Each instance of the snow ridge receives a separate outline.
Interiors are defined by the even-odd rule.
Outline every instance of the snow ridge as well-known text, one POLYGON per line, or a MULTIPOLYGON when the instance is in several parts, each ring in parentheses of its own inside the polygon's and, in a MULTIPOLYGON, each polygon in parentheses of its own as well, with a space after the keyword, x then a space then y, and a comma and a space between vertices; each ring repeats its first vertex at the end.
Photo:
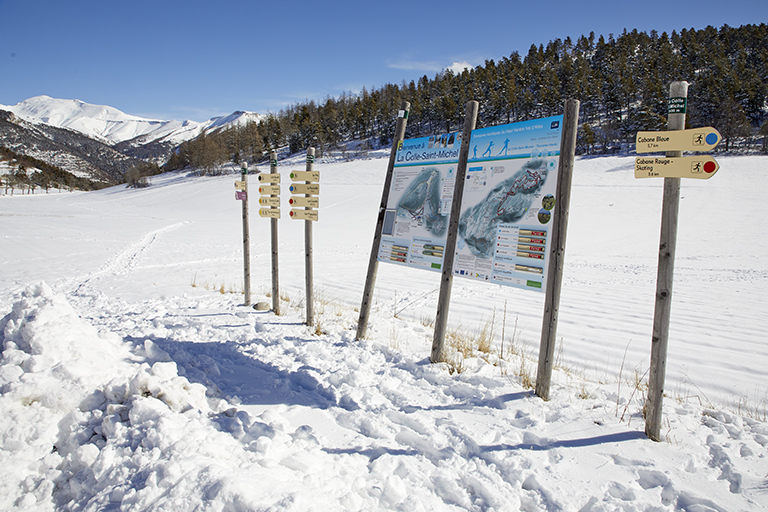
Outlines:
POLYGON ((0 109, 7 110, 28 121, 75 130, 95 139, 111 144, 132 141, 139 145, 157 141, 169 142, 177 144, 195 137, 204 129, 212 129, 258 121, 260 117, 257 113, 238 111, 226 116, 218 116, 201 123, 192 121, 164 120, 147 119, 127 114, 113 107, 91 104, 75 99, 58 99, 40 95, 23 101, 13 106, 4 106, 0 105, 0 109))

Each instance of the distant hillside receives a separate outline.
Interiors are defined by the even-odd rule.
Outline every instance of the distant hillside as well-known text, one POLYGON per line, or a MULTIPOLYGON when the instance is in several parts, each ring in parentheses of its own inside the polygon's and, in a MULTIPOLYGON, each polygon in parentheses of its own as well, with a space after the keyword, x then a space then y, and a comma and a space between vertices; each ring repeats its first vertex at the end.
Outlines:
POLYGON ((203 132, 242 127, 259 121, 260 117, 257 113, 238 111, 226 116, 215 117, 201 123, 190 121, 164 121, 145 119, 126 114, 112 107, 88 104, 79 100, 56 99, 45 96, 38 96, 21 102, 11 107, 0 107, 0 145, 16 154, 40 160, 79 177, 105 184, 123 183, 127 171, 132 167, 141 167, 145 162, 164 164, 179 145, 198 136, 203 132))
POLYGON ((29 123, 7 111, 0 110, 0 147, 4 147, 17 154, 28 156, 64 170, 76 176, 107 184, 114 184, 122 182, 128 169, 142 163, 138 159, 129 157, 105 144, 75 131, 46 125, 29 123))

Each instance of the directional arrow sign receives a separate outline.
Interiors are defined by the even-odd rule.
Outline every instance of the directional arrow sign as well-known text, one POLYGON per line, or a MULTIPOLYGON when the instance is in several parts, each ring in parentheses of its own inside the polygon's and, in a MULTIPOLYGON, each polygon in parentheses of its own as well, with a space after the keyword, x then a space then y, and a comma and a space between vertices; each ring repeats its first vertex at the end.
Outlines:
POLYGON ((243 181, 235 181, 234 184, 236 190, 238 190, 243 191, 247 189, 247 182, 243 181))
POLYGON ((319 184, 311 183, 313 184, 292 184, 289 188, 292 194, 312 194, 316 195, 319 194, 319 184))
POLYGON ((316 221, 318 220, 318 210, 313 210, 291 209, 289 214, 292 219, 316 221))
POLYGON ((699 156, 694 156, 674 158, 652 157, 642 157, 636 158, 635 169, 635 178, 648 178, 653 177, 676 178, 688 178, 707 179, 716 173, 719 167, 715 159, 707 155, 701 155, 699 156))
POLYGON ((261 208, 259 211, 260 216, 265 217, 267 217, 279 219, 280 217, 280 210, 275 208, 261 208))
POLYGON ((319 171, 292 171, 290 174, 290 179, 295 182, 296 181, 315 182, 319 182, 320 176, 319 171))
POLYGON ((719 132, 715 129, 711 127, 704 127, 694 129, 654 132, 638 131, 636 138, 636 153, 644 153, 670 151, 695 151, 704 152, 712 150, 720 142, 722 138, 719 132))
POLYGON ((280 205, 280 197, 275 197, 263 196, 259 198, 259 204, 262 206, 279 207, 280 205))
POLYGON ((281 183, 281 175, 278 173, 274 173, 272 174, 258 174, 258 180, 263 183, 281 183))
POLYGON ((278 194, 280 193, 280 186, 278 185, 264 185, 259 187, 259 193, 263 195, 278 194))
POLYGON ((319 208, 319 197, 306 197, 296 196, 290 198, 288 202, 291 206, 296 207, 300 207, 319 208))

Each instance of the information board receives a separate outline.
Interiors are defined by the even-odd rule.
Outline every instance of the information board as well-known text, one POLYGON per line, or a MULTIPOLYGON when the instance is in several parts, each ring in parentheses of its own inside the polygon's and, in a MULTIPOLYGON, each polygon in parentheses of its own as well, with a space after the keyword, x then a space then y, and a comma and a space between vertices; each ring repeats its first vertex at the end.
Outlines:
POLYGON ((458 133, 404 140, 397 152, 377 257, 381 261, 436 271, 441 271, 455 181, 455 177, 462 134, 458 133))
POLYGON ((466 178, 464 186, 454 264, 453 275, 505 285, 544 291, 547 274, 548 252, 551 236, 551 223, 556 196, 557 173, 560 154, 563 115, 547 118, 474 130, 471 136, 466 178))

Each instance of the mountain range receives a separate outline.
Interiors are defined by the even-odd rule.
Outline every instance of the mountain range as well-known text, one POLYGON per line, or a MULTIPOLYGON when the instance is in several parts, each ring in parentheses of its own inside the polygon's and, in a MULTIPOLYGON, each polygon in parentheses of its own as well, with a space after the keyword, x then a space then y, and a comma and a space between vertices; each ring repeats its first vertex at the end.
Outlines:
POLYGON ((105 183, 120 182, 128 168, 141 162, 164 163, 176 146, 197 136, 203 130, 216 130, 231 126, 243 125, 251 121, 258 122, 261 116, 257 113, 238 111, 226 116, 214 117, 204 122, 148 119, 127 114, 113 107, 91 104, 78 100, 52 98, 48 96, 36 96, 11 106, 0 105, 0 147, 6 147, 15 153, 33 157, 79 176, 105 183))

